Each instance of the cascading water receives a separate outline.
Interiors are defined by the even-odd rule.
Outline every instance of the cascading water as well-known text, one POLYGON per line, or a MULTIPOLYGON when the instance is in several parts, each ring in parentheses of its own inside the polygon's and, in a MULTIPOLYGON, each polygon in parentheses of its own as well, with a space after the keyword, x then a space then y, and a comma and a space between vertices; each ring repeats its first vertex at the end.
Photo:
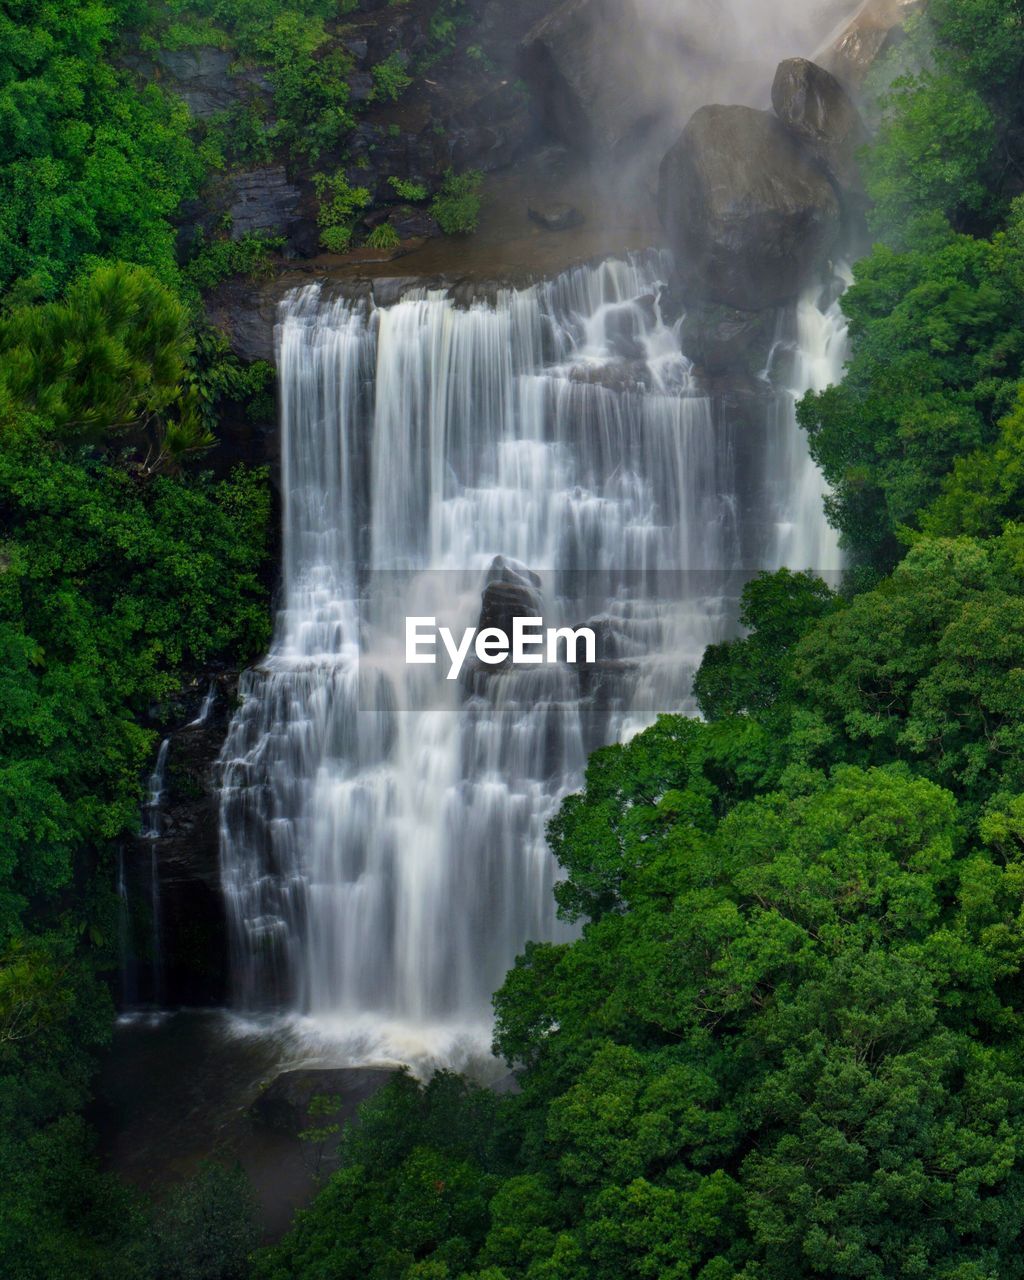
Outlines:
POLYGON ((170 743, 170 739, 163 739, 159 749, 156 764, 148 782, 146 800, 143 807, 143 822, 142 839, 150 845, 150 892, 152 971, 153 1002, 159 1007, 164 994, 163 971, 164 973, 161 892, 158 850, 158 842, 163 832, 163 817, 162 808, 170 743))
POLYGON ((797 393, 837 379, 843 358, 842 316, 808 298, 797 308, 795 343, 783 331, 762 385, 748 389, 742 415, 731 399, 701 386, 658 306, 666 259, 653 253, 567 272, 554 281, 458 307, 442 292, 411 292, 389 307, 301 290, 283 304, 278 336, 283 448, 284 598, 273 649, 261 667, 247 674, 222 757, 221 846, 237 1007, 292 1010, 362 1039, 354 1057, 410 1057, 425 1043, 450 1057, 453 1035, 487 1040, 490 996, 526 940, 559 937, 544 827, 559 798, 579 785, 588 751, 637 731, 662 710, 691 710, 689 686, 705 645, 734 631, 739 581, 756 568, 836 569, 839 555, 821 510, 822 484, 794 420, 797 393), (457 629, 476 624, 487 582, 510 584, 539 598, 546 619, 596 627, 603 649, 597 680, 566 666, 481 672, 455 683, 404 662, 404 618, 429 615, 457 629))
POLYGON ((216 701, 217 691, 216 681, 210 681, 197 715, 185 728, 205 727, 209 720, 216 701))

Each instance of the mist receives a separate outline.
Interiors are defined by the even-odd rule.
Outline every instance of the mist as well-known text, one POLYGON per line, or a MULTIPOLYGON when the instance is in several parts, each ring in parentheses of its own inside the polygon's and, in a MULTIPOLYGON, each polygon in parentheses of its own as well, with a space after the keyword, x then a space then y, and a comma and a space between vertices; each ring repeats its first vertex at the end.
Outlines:
POLYGON ((782 59, 797 56, 812 57, 828 44, 863 6, 863 0, 635 0, 643 18, 644 72, 657 112, 674 128, 681 128, 695 109, 708 103, 737 104, 759 107, 767 106, 775 68, 782 59))

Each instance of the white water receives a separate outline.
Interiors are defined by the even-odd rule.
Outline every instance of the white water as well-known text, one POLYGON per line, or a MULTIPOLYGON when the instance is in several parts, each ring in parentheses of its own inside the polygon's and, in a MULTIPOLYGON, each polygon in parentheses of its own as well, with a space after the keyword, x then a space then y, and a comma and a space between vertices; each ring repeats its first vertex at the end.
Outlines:
POLYGON ((704 393, 655 302, 667 263, 654 254, 572 271, 551 283, 458 308, 443 294, 412 293, 386 309, 303 290, 284 303, 278 331, 284 491, 284 595, 273 650, 260 668, 248 674, 222 757, 221 871, 230 915, 236 1008, 305 1014, 317 1030, 347 1038, 351 1059, 459 1059, 465 1045, 488 1042, 490 997, 526 940, 564 937, 551 897, 555 870, 543 829, 559 798, 579 785, 588 751, 627 737, 663 710, 692 710, 688 688, 705 645, 733 632, 740 576, 763 567, 837 569, 839 552, 822 514, 822 485, 794 420, 797 393, 838 379, 845 350, 841 317, 808 298, 780 324, 780 339, 765 377, 792 384, 747 390, 744 415, 730 398, 704 393), (477 623, 482 589, 498 556, 495 578, 523 582, 538 574, 545 618, 558 624, 599 619, 612 662, 596 686, 566 667, 474 675, 458 686, 404 663, 404 617, 433 615, 458 629, 477 623))
POLYGON ((204 727, 208 722, 216 701, 217 686, 215 681, 211 681, 201 704, 198 715, 187 724, 186 728, 204 727))

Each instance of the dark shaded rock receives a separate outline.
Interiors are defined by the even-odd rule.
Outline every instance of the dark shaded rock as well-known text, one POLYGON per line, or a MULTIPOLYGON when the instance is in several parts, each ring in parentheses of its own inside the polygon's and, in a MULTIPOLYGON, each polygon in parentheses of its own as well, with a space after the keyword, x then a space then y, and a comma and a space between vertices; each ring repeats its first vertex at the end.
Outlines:
POLYGON ((280 293, 262 289, 259 284, 237 277, 217 286, 205 299, 205 310, 210 323, 223 330, 228 336, 232 350, 244 361, 274 360, 274 330, 280 293))
POLYGON ((856 154, 869 138, 858 111, 851 98, 835 76, 814 63, 802 58, 795 58, 782 62, 778 67, 772 89, 772 102, 777 117, 802 142, 843 195, 863 197, 863 185, 856 154))
POLYGON ((628 303, 608 311, 605 320, 605 335, 610 352, 620 359, 631 362, 645 360, 645 349, 642 338, 653 317, 653 299, 646 299, 648 305, 628 303))
POLYGON ((700 372, 712 377, 736 374, 755 376, 766 367, 775 331, 775 315, 770 311, 743 311, 711 304, 699 304, 685 312, 681 331, 683 353, 696 364, 700 372))
POLYGON ((229 209, 232 238, 239 238, 246 233, 256 231, 285 232, 291 222, 297 218, 300 210, 301 194, 300 189, 289 182, 283 166, 268 166, 262 168, 230 175, 226 180, 229 187, 229 209))
POLYGON ((253 98, 270 97, 273 88, 267 78, 255 70, 232 72, 232 54, 212 46, 206 46, 182 50, 159 50, 151 56, 130 53, 122 60, 124 65, 149 80, 156 80, 185 101, 193 115, 199 118, 207 118, 253 98))
POLYGON ((341 42, 343 46, 353 59, 357 65, 362 66, 368 59, 368 42, 365 36, 355 35, 343 38, 341 42))
POLYGON ((426 238, 438 237, 442 234, 440 226, 434 217, 425 209, 405 208, 393 210, 388 214, 387 219, 402 240, 421 237, 426 238))
POLYGON ((510 166, 530 141, 534 130, 534 120, 528 95, 514 82, 505 82, 496 88, 487 90, 453 113, 448 120, 445 131, 449 164, 457 170, 471 168, 490 172, 510 166))
POLYGON ((287 241, 281 252, 283 257, 290 260, 312 257, 323 251, 321 240, 321 228, 313 217, 302 217, 289 224, 287 230, 287 241))
POLYGON ((528 218, 548 231, 565 231, 583 225, 585 219, 578 209, 568 203, 557 202, 528 208, 528 218))
POLYGON ((156 62, 175 82, 171 88, 185 100, 193 114, 200 118, 207 117, 227 108, 237 99, 239 86, 233 85, 230 73, 232 55, 225 51, 210 47, 175 51, 159 51, 153 56, 156 62))
POLYGON ((349 99, 354 103, 365 103, 372 98, 375 86, 373 77, 370 72, 353 71, 348 75, 349 99))
POLYGON ((145 811, 149 836, 127 842, 121 851, 122 937, 123 1004, 159 1004, 165 1007, 218 1006, 227 1000, 227 924, 219 861, 219 801, 216 765, 226 732, 237 684, 237 672, 230 671, 208 676, 182 695, 173 703, 174 726, 160 726, 168 743, 160 804, 145 811), (154 867, 160 892, 154 899, 154 867), (154 917, 154 900, 160 905, 154 917))
POLYGON ((327 1096, 341 1100, 338 1112, 331 1116, 331 1122, 346 1123, 354 1119, 359 1106, 386 1085, 399 1073, 391 1069, 343 1068, 339 1069, 303 1069, 282 1073, 263 1091, 250 1108, 250 1116, 257 1123, 294 1136, 307 1128, 311 1120, 309 1108, 315 1098, 327 1096))
POLYGON ((513 620, 518 617, 541 617, 540 578, 530 570, 514 561, 500 556, 495 558, 488 572, 478 625, 478 629, 496 628, 511 636, 513 620))
POLYGON ((701 301, 744 310, 766 309, 792 300, 819 273, 837 247, 841 224, 839 202, 830 182, 775 116, 744 107, 711 106, 699 109, 661 162, 658 211, 677 260, 680 281, 686 302, 701 301))
POLYGON ((551 132, 569 146, 585 151, 610 151, 651 127, 656 109, 646 93, 645 80, 637 71, 644 61, 639 37, 644 28, 633 0, 565 0, 551 13, 541 19, 522 41, 522 72, 537 96, 540 115, 551 132))

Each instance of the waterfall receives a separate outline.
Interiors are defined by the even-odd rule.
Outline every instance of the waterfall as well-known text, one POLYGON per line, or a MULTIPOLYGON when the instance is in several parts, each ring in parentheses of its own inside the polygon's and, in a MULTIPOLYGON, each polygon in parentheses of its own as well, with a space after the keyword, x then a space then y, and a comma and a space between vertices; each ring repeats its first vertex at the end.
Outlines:
POLYGON ((576 269, 530 289, 502 290, 461 307, 444 291, 411 290, 390 306, 302 288, 283 302, 277 333, 281 397, 284 552, 282 606, 270 655, 246 676, 221 759, 221 870, 230 924, 235 1005, 243 1011, 284 1010, 363 1037, 363 1056, 402 1056, 426 1038, 467 1029, 486 1043, 491 995, 526 940, 571 936, 554 915, 554 865, 543 832, 561 797, 579 786, 588 752, 649 725, 660 710, 693 710, 689 689, 705 646, 735 632, 739 586, 757 568, 838 568, 834 537, 823 520, 821 481, 794 420, 798 392, 837 379, 844 354, 840 312, 808 297, 782 324, 771 367, 739 397, 702 385, 659 304, 668 261, 653 252, 576 269), (458 683, 404 661, 403 618, 429 615, 458 628, 476 624, 488 583, 531 594, 547 621, 594 627, 602 644, 596 673, 563 666, 471 671, 458 683))
POLYGON ((187 724, 186 728, 206 727, 216 701, 217 686, 215 681, 210 681, 202 702, 197 716, 187 724))
POLYGON ((119 844, 117 854, 117 868, 116 889, 118 900, 119 997, 122 1010, 132 1009, 138 1002, 137 961, 135 953, 132 925, 131 903, 127 876, 124 844, 119 844))
POLYGON ((148 781, 146 799, 143 806, 143 822, 142 839, 148 843, 150 852, 149 883, 151 926, 152 999, 155 1006, 160 1007, 164 992, 163 973, 164 969, 163 954, 161 894, 159 870, 158 843, 163 831, 162 807, 170 742, 169 737, 161 742, 155 767, 148 781))

